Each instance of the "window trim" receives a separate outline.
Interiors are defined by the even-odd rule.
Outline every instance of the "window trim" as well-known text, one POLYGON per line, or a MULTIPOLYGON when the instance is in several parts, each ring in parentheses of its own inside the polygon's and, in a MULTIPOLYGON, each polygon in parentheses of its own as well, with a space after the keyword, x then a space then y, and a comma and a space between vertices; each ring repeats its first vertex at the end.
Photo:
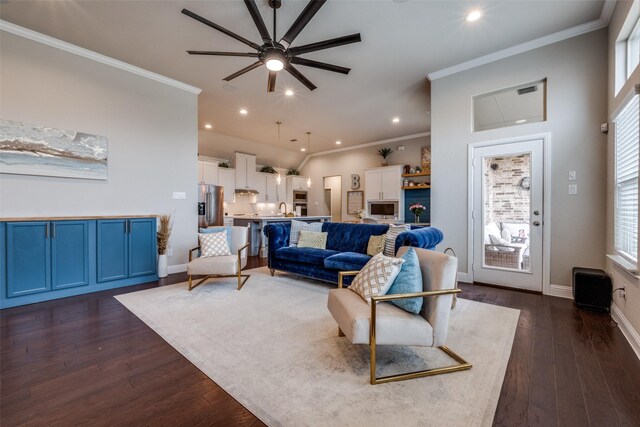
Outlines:
MULTIPOLYGON (((640 102, 640 85, 635 85, 626 95, 614 112, 611 119, 614 124, 614 164, 613 189, 614 193, 613 216, 613 240, 614 257, 620 257, 626 262, 617 262, 617 264, 633 274, 637 274, 638 268, 640 264, 640 242, 636 249, 635 259, 629 254, 617 248, 615 239, 616 231, 616 213, 618 186, 617 177, 617 141, 615 137, 615 130, 616 122, 620 114, 631 101, 634 97, 638 96, 638 102, 640 102), (635 266, 635 268, 628 268, 629 263, 635 266)), ((636 238, 640 240, 640 211, 638 217, 638 229, 636 230, 637 236, 636 238)), ((638 183, 639 191, 638 197, 640 201, 640 172, 639 169, 638 183)), ((639 212, 640 210, 640 202, 639 203, 639 212)), ((638 143, 640 146, 640 139, 638 143)))

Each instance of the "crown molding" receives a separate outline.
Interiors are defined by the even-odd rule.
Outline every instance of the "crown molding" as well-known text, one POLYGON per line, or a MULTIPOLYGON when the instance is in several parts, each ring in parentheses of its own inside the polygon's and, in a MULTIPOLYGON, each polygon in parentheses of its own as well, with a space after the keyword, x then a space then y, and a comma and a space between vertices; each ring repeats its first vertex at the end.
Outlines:
POLYGON ((348 151, 379 145, 385 144, 423 137, 432 135, 430 131, 426 131, 428 132, 423 132, 404 136, 398 137, 361 144, 352 146, 322 151, 315 153, 310 154, 305 157, 302 162, 298 167, 298 170, 302 169, 309 159, 313 157, 335 153, 348 151))
POLYGON ((432 72, 427 75, 431 81, 494 62, 542 47, 591 32, 607 27, 611 18, 616 2, 615 0, 605 0, 600 18, 554 33, 514 46, 485 55, 459 64, 432 72))
POLYGON ((4 20, 0 20, 0 30, 46 45, 98 62, 107 65, 153 80, 157 82, 183 90, 196 95, 201 93, 201 89, 141 68, 132 65, 78 46, 17 25, 4 20))

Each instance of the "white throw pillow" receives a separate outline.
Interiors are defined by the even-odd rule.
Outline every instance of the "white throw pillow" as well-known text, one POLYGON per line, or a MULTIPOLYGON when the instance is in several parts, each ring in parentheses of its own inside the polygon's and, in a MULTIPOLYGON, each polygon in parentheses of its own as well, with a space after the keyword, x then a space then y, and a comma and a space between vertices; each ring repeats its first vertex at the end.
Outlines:
POLYGON ((382 254, 377 254, 371 258, 355 277, 349 289, 361 296, 367 303, 371 304, 371 297, 376 296, 385 295, 398 275, 404 260, 400 258, 387 257, 382 254))
POLYGON ((226 231, 214 233, 199 233, 199 238, 201 250, 201 257, 210 257, 231 255, 226 231))
POLYGON ((410 226, 406 225, 390 225, 388 230, 385 236, 385 240, 383 254, 388 257, 395 257, 395 246, 396 240, 399 234, 406 231, 410 231, 410 226))
POLYGON ((510 245, 510 241, 507 241, 498 236, 492 235, 490 235, 491 244, 496 245, 500 245, 495 247, 500 251, 514 251, 514 249, 510 247, 504 247, 510 245))
POLYGON ((502 239, 507 242, 511 242, 512 241, 512 237, 511 232, 507 229, 506 228, 502 230, 501 235, 502 239))
POLYGON ((501 232, 496 223, 492 222, 490 223, 485 225, 484 230, 485 244, 491 244, 490 235, 500 236, 501 232))
POLYGON ((293 220, 291 221, 290 242, 289 246, 296 247, 298 243, 300 235, 300 231, 305 230, 305 231, 322 232, 322 222, 308 223, 301 221, 293 220))

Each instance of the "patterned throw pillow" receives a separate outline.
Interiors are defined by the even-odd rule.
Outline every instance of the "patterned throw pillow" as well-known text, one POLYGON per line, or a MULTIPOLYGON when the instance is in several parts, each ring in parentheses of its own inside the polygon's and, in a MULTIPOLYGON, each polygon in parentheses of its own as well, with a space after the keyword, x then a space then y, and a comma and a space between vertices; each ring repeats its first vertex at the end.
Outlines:
POLYGON ((199 233, 207 234, 210 233, 215 233, 225 231, 227 236, 227 240, 230 247, 231 245, 231 226, 212 226, 205 228, 201 228, 199 229, 199 233))
POLYGON ((404 259, 387 257, 382 254, 377 254, 365 265, 355 277, 349 288, 363 298, 367 303, 371 304, 371 297, 376 296, 385 295, 399 273, 404 259))
POLYGON ((366 254, 372 256, 383 252, 385 240, 385 235, 372 235, 369 239, 366 254))
POLYGON ((225 231, 215 233, 199 233, 199 238, 201 250, 201 257, 209 257, 231 255, 231 254, 225 231))
POLYGON ((403 232, 410 230, 410 226, 406 225, 390 225, 385 237, 384 251, 383 252, 385 256, 391 257, 395 257, 395 245, 397 236, 403 232))
POLYGON ((326 244, 328 232, 324 232, 308 231, 304 229, 300 231, 300 235, 297 247, 301 248, 305 247, 309 248, 326 249, 326 244))
POLYGON ((305 230, 318 232, 322 231, 322 222, 311 223, 307 223, 302 221, 293 220, 291 221, 290 242, 290 246, 294 247, 297 246, 301 230, 305 230))

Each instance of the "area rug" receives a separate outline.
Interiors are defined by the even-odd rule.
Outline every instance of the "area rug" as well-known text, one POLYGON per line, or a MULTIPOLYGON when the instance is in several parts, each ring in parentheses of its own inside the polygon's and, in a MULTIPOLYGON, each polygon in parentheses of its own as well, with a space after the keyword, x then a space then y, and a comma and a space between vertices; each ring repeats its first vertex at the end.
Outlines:
MULTIPOLYGON (((236 279, 215 279, 189 292, 185 283, 121 295, 116 298, 202 371, 266 424, 278 426, 491 426, 520 314, 517 310, 460 299, 452 314, 447 345, 474 365, 472 370, 375 386, 369 385, 369 346, 353 346, 343 337, 337 337, 337 327, 326 307, 329 285, 282 273, 271 278, 266 268, 251 270, 251 277, 240 291, 236 291, 236 279)), ((437 349, 380 346, 378 356, 378 376, 453 364, 452 360, 437 349)))

